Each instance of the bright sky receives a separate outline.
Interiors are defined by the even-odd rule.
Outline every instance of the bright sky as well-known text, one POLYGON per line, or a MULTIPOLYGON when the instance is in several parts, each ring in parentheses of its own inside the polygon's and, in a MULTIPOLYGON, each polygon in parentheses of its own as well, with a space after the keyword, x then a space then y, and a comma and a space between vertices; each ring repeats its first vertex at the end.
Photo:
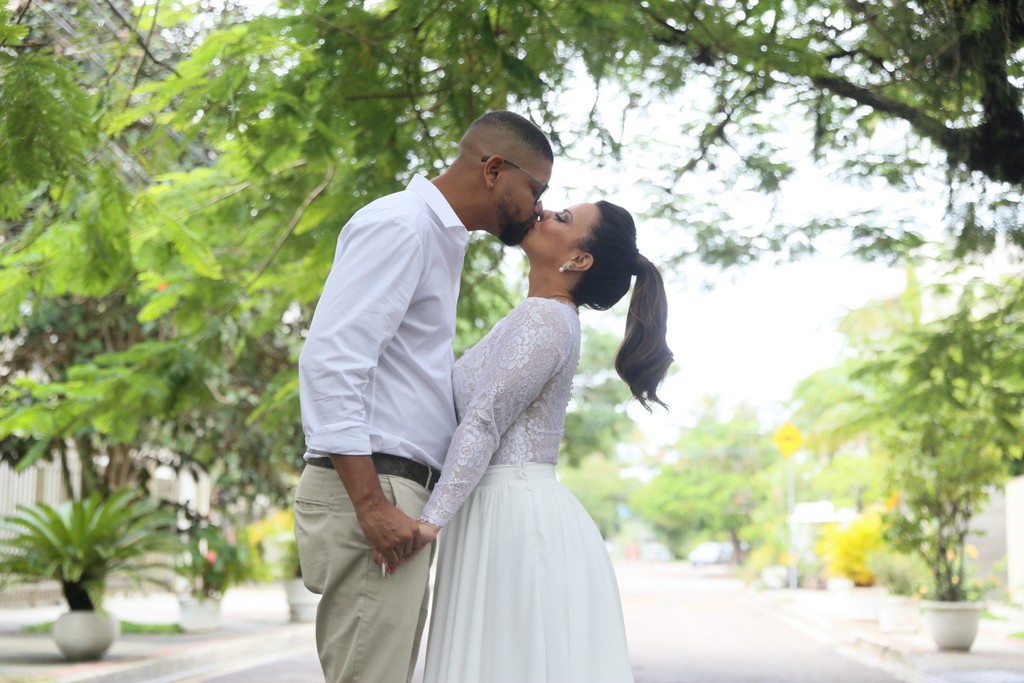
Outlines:
MULTIPOLYGON (((669 274, 670 320, 669 343, 676 357, 676 372, 665 382, 663 395, 672 411, 656 410, 651 417, 637 405, 629 412, 654 444, 674 443, 680 428, 691 425, 703 396, 719 396, 726 409, 744 403, 756 406, 767 428, 789 419, 784 404, 799 381, 816 370, 834 365, 843 345, 835 324, 845 313, 878 298, 899 294, 907 277, 901 269, 858 261, 851 256, 843 235, 819 242, 820 254, 778 266, 768 262, 722 271, 693 262, 677 274, 669 274)), ((811 216, 842 216, 873 208, 893 217, 912 215, 933 228, 942 225, 941 193, 898 194, 880 184, 860 189, 830 181, 805 152, 797 174, 787 182, 774 202, 748 193, 725 197, 735 218, 755 230, 767 223, 796 223, 811 216)), ((570 204, 604 198, 619 203, 637 215, 647 210, 647 201, 636 186, 643 164, 624 163, 622 168, 610 171, 560 158, 555 163, 551 189, 545 197, 545 208, 557 209, 570 204), (610 195, 593 189, 597 187, 615 188, 610 195)), ((641 251, 655 262, 675 250, 680 242, 662 226, 640 219, 641 251)), ((672 130, 672 117, 650 112, 634 125, 651 130, 672 130)), ((613 325, 614 332, 621 333, 621 322, 604 313, 583 311, 584 324, 613 325)), ((615 308, 621 316, 627 305, 624 301, 615 308)), ((670 142, 660 149, 674 153, 670 142)), ((700 183, 698 175, 687 188, 700 183)))
MULTIPOLYGON (((691 424, 702 397, 709 395, 721 397, 727 409, 743 402, 757 407, 767 424, 781 424, 789 417, 782 406, 798 381, 820 368, 831 367, 839 357, 843 340, 836 331, 836 322, 848 311, 862 306, 873 299, 900 293, 906 279, 903 270, 860 262, 844 254, 842 245, 826 246, 819 255, 783 265, 757 264, 722 272, 696 264, 686 266, 682 277, 669 277, 670 325, 669 344, 676 356, 676 371, 665 383, 663 396, 673 409, 668 414, 659 409, 650 417, 642 409, 630 410, 642 430, 656 443, 673 442, 679 428, 691 424)), ((787 192, 783 202, 805 206, 811 201, 835 207, 865 199, 860 193, 813 178, 813 169, 807 178, 792 183, 794 189, 787 192)), ((654 261, 670 248, 663 236, 650 229, 641 240, 641 251, 654 261)), ((584 310, 583 323, 599 326, 610 323, 618 334, 622 323, 608 314, 584 310)), ((596 197, 589 195, 568 199, 559 196, 559 188, 553 187, 544 205, 552 209, 596 197)), ((628 191, 609 199, 639 212, 643 205, 628 202, 628 191)), ((567 164, 556 164, 555 178, 570 171, 567 164)), ((623 315, 627 305, 625 300, 614 309, 623 315)))

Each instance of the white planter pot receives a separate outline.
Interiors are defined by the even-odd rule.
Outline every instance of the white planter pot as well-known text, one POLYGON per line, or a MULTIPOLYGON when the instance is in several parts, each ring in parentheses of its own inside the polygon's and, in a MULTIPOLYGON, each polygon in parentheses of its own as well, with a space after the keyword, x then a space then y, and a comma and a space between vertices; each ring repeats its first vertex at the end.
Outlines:
POLYGON ((215 630, 220 627, 220 600, 209 598, 198 599, 190 596, 183 596, 179 598, 180 612, 180 624, 184 632, 203 632, 215 630))
POLYGON ((900 633, 905 634, 916 633, 920 628, 919 602, 905 596, 897 596, 893 595, 884 598, 880 601, 878 615, 879 630, 884 633, 900 633))
POLYGON ((887 591, 880 587, 853 587, 846 592, 846 618, 855 621, 865 621, 878 622, 882 602, 888 595, 887 591))
POLYGON ((932 601, 924 601, 922 605, 925 612, 925 622, 932 636, 940 650, 969 651, 976 637, 980 615, 984 603, 968 601, 954 602, 932 601))
POLYGON ((103 656, 120 633, 120 624, 118 620, 107 613, 84 610, 74 610, 62 614, 53 625, 52 636, 59 650, 66 659, 76 661, 96 660, 103 656))
POLYGON ((855 588, 855 584, 853 580, 847 578, 837 577, 830 577, 826 579, 826 589, 830 591, 851 591, 855 588))
POLYGON ((294 623, 307 623, 315 621, 317 608, 320 599, 320 595, 313 593, 306 588, 302 579, 291 579, 284 582, 285 589, 290 613, 290 621, 294 623))
POLYGON ((785 588, 788 584, 788 568, 781 565, 771 565, 761 570, 761 580, 765 587, 771 589, 780 589, 785 588))

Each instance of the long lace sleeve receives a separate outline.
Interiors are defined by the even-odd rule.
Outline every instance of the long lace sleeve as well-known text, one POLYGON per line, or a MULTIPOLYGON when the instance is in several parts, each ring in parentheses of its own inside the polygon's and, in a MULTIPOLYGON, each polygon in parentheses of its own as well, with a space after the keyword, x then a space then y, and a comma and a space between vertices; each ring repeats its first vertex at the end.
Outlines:
POLYGON ((440 478, 419 518, 443 528, 458 510, 480 480, 507 429, 537 397, 562 365, 567 361, 574 333, 563 313, 545 299, 528 299, 493 331, 494 338, 487 350, 487 358, 478 377, 469 403, 454 434, 440 478))

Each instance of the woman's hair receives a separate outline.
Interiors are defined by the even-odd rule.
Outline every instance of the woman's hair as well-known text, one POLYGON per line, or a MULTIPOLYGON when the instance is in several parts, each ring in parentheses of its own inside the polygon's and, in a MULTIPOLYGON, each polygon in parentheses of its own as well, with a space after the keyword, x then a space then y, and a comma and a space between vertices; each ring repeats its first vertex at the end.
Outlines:
POLYGON ((606 310, 618 302, 629 290, 632 278, 636 278, 628 309, 625 335, 616 357, 615 366, 617 372, 629 387, 633 396, 649 411, 649 401, 668 407, 655 393, 673 360, 673 355, 666 343, 667 323, 667 299, 661 274, 655 266, 639 252, 636 243, 636 228, 631 216, 624 208, 600 200, 596 205, 599 211, 599 218, 579 247, 593 256, 592 266, 582 273, 576 286, 571 293, 577 304, 599 310, 606 310))

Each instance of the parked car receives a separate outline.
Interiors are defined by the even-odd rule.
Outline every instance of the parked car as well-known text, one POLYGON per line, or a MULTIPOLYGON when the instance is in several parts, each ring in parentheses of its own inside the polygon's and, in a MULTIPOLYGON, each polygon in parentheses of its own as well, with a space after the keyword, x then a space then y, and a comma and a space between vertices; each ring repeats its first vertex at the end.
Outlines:
POLYGON ((734 557, 734 548, 732 543, 728 542, 719 542, 710 541, 700 543, 691 550, 686 558, 695 566, 703 566, 719 564, 727 564, 732 562, 734 557))
POLYGON ((641 558, 646 561, 662 561, 666 562, 672 560, 672 555, 670 549, 665 544, 658 542, 648 542, 643 544, 641 552, 641 558))

